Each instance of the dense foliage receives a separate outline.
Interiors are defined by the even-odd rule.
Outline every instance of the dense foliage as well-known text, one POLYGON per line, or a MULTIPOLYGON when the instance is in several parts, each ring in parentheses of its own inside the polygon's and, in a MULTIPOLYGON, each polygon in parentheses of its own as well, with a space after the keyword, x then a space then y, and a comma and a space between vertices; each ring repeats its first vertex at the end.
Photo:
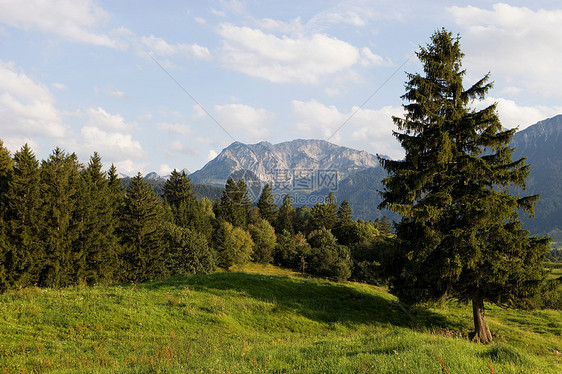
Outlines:
POLYGON ((310 273, 338 280, 353 278, 368 281, 376 280, 362 272, 366 267, 380 274, 381 248, 392 235, 387 219, 374 222, 353 221, 351 208, 345 200, 338 209, 334 194, 329 194, 325 203, 294 208, 290 196, 286 195, 280 208, 274 203, 270 188, 266 185, 256 206, 252 206, 244 179, 229 179, 215 203, 206 198, 197 198, 194 186, 184 172, 173 171, 170 177, 158 190, 140 175, 127 179, 125 189, 114 165, 105 173, 100 155, 94 154, 85 166, 75 156, 57 147, 46 160, 39 162, 27 144, 13 155, 0 143, 0 290, 36 285, 56 288, 71 285, 122 282, 141 282, 170 276, 212 272, 217 266, 226 269, 252 261, 266 264, 272 262, 310 273), (354 255, 361 259, 353 263, 354 255))
POLYGON ((543 289, 545 278, 543 263, 549 243, 549 238, 529 236, 528 231, 522 229, 519 212, 524 211, 531 215, 538 196, 518 196, 513 189, 518 193, 525 188, 525 180, 530 172, 524 158, 512 160, 512 149, 509 144, 516 130, 504 130, 498 118, 495 104, 480 110, 471 109, 472 100, 482 99, 492 86, 488 74, 466 90, 463 86, 462 54, 459 39, 446 30, 440 30, 433 35, 430 43, 416 54, 423 65, 423 74, 409 74, 404 98, 405 118, 393 118, 399 131, 394 134, 406 152, 405 159, 397 161, 380 158, 381 162, 390 175, 383 180, 386 188, 382 205, 403 216, 396 228, 399 243, 394 261, 394 271, 390 281, 392 289, 406 302, 421 302, 452 297, 473 303, 475 329, 474 340, 485 343, 490 342, 492 337, 484 316, 484 301, 510 306, 520 306, 530 302, 543 289))

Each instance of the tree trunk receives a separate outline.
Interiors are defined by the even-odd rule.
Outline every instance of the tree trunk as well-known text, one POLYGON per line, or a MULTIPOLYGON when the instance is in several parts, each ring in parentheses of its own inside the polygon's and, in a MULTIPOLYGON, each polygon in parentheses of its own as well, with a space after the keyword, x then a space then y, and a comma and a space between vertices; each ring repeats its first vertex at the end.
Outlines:
POLYGON ((473 310, 473 314, 475 330, 471 339, 474 342, 485 344, 492 343, 492 336, 489 328, 485 318, 484 309, 484 304, 483 299, 479 296, 474 296, 472 299, 473 310))

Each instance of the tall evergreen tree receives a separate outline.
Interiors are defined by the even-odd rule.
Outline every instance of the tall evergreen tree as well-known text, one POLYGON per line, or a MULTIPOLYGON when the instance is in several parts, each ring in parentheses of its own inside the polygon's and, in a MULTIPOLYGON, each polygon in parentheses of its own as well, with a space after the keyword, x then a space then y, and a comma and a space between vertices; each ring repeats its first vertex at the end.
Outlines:
POLYGON ((337 206, 334 195, 331 191, 324 203, 317 203, 312 209, 311 213, 312 225, 313 229, 332 229, 336 225, 337 219, 337 206))
POLYGON ((95 152, 87 166, 80 174, 80 186, 78 206, 76 217, 79 231, 75 245, 77 253, 83 253, 83 269, 78 278, 90 284, 102 281, 111 282, 114 278, 114 274, 119 267, 119 246, 116 232, 118 223, 117 214, 117 205, 114 203, 106 173, 102 171, 101 157, 95 152))
POLYGON ((163 187, 163 199, 168 202, 172 210, 176 224, 181 227, 194 229, 197 227, 199 219, 197 201, 194 195, 192 184, 183 170, 180 174, 175 168, 171 174, 170 178, 166 182, 163 187))
POLYGON ((487 75, 466 90, 463 86, 462 55, 458 37, 443 29, 432 35, 430 44, 420 49, 417 55, 423 66, 424 74, 409 74, 404 98, 405 118, 393 118, 399 131, 394 134, 405 150, 405 159, 398 161, 379 158, 389 175, 384 181, 386 188, 381 206, 403 215, 395 229, 400 244, 390 285, 403 301, 414 302, 452 297, 472 302, 475 328, 473 340, 487 343, 493 340, 484 316, 484 301, 510 306, 516 301, 531 297, 539 289, 544 278, 542 264, 549 240, 543 237, 530 237, 528 231, 522 229, 518 216, 519 208, 531 213, 538 196, 521 197, 510 193, 510 188, 524 187, 529 168, 524 159, 512 161, 509 143, 516 130, 504 130, 497 116, 495 104, 481 110, 471 109, 470 104, 474 99, 482 99, 492 86, 487 75))
POLYGON ((246 227, 251 208, 251 201, 248 196, 247 188, 244 179, 240 179, 237 183, 234 179, 230 178, 227 181, 220 200, 220 212, 219 217, 237 227, 246 227))
POLYGON ((8 241, 5 262, 8 280, 11 285, 17 287, 24 287, 38 283, 39 273, 44 261, 44 250, 43 243, 39 235, 43 221, 41 217, 41 194, 39 163, 30 147, 26 143, 19 151, 15 152, 13 159, 13 170, 6 199, 7 204, 6 211, 6 226, 8 241))
POLYGON ((80 165, 75 154, 68 154, 61 149, 56 147, 47 160, 42 162, 40 171, 42 200, 41 215, 42 224, 41 239, 45 248, 45 262, 39 278, 39 284, 54 287, 61 287, 76 283, 78 277, 84 270, 85 264, 83 248, 77 248, 73 246, 78 236, 78 222, 74 220, 77 208, 79 185, 79 173, 80 165))
POLYGON ((131 181, 120 216, 119 232, 123 251, 122 259, 124 263, 125 273, 124 281, 139 282, 163 277, 166 273, 165 246, 164 233, 162 225, 164 214, 162 203, 158 197, 148 185, 144 183, 143 176, 139 172, 131 181))
POLYGON ((263 189, 258 201, 257 206, 259 210, 260 214, 262 218, 267 220, 270 224, 274 224, 277 216, 277 212, 278 208, 277 204, 275 204, 274 199, 270 185, 266 184, 263 189))
POLYGON ((8 245, 9 241, 7 237, 7 225, 6 220, 7 200, 7 196, 9 188, 9 183, 11 179, 13 170, 13 161, 8 149, 3 146, 3 143, 0 139, 0 293, 9 287, 9 283, 7 277, 7 270, 5 266, 6 257, 9 251, 8 245))
POLYGON ((277 217, 275 228, 277 233, 281 233, 285 230, 290 233, 294 233, 295 210, 293 206, 291 197, 288 193, 287 195, 285 195, 277 217))

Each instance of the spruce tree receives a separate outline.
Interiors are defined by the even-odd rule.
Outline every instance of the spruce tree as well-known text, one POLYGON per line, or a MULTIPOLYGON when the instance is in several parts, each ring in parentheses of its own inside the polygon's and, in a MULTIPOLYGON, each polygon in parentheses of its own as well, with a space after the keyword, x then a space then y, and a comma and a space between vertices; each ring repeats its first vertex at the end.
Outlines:
POLYGON ((7 196, 9 188, 9 183, 11 179, 13 170, 13 161, 8 149, 3 146, 3 143, 0 139, 0 292, 5 291, 9 286, 7 270, 5 266, 6 257, 9 251, 8 245, 9 241, 7 237, 7 225, 6 220, 7 200, 7 196))
POLYGON ((166 182, 163 187, 163 198, 171 207, 175 222, 178 226, 193 229, 197 229, 199 218, 197 201, 193 192, 193 186, 184 171, 180 173, 175 168, 171 174, 170 178, 166 182))
POLYGON ((41 285, 52 287, 63 287, 77 282, 78 278, 84 270, 85 262, 83 248, 73 247, 79 233, 78 222, 74 219, 77 212, 77 207, 79 187, 79 173, 80 165, 75 154, 68 154, 58 147, 51 154, 48 159, 42 162, 40 171, 41 179, 41 192, 42 196, 41 217, 42 224, 41 239, 45 249, 45 261, 39 279, 41 285))
POLYGON ((379 158, 389 175, 384 181, 385 189, 381 206, 401 214, 402 218, 395 228, 399 243, 390 282, 391 288, 405 302, 418 302, 449 297, 472 302, 475 330, 472 340, 484 343, 492 342, 492 337, 484 316, 484 301, 506 306, 516 306, 517 302, 531 297, 539 290, 544 278, 542 263, 549 242, 547 238, 529 236, 529 232, 522 229, 518 216, 519 209, 531 214, 538 196, 521 197, 512 193, 525 187, 525 179, 530 173, 524 159, 512 161, 509 143, 516 130, 504 130, 498 118, 495 104, 478 111, 469 107, 473 100, 482 99, 492 86, 488 74, 467 89, 463 87, 462 53, 460 49, 460 38, 443 29, 433 34, 430 44, 420 49, 417 55, 423 66, 423 74, 409 74, 404 98, 405 118, 393 118, 399 130, 394 134, 405 150, 405 159, 398 161, 379 158))
POLYGON ((9 284, 15 287, 25 287, 38 283, 40 271, 44 261, 44 249, 43 242, 40 237, 41 226, 43 222, 41 215, 41 193, 39 163, 30 147, 26 144, 13 155, 13 170, 6 197, 6 223, 7 237, 9 242, 5 256, 5 265, 9 284))
POLYGON ((266 184, 263 189, 258 201, 257 206, 259 210, 260 214, 262 218, 267 220, 270 224, 274 224, 275 220, 276 220, 278 207, 274 201, 274 197, 272 193, 272 190, 269 184, 266 184))
POLYGON ((131 181, 120 216, 119 231, 123 254, 122 258, 125 270, 124 280, 132 282, 141 282, 166 276, 166 261, 165 256, 166 250, 163 227, 164 210, 160 199, 144 181, 142 176, 139 172, 131 181))
POLYGON ((318 203, 312 208, 311 215, 311 222, 313 230, 322 229, 332 229, 336 225, 337 219, 337 206, 334 195, 331 191, 324 203, 318 203))
POLYGON ((290 233, 294 233, 295 214, 295 210, 293 206, 291 197, 288 193, 287 195, 285 195, 276 220, 275 228, 277 233, 281 233, 285 230, 290 233))
POLYGON ((237 227, 246 227, 251 209, 251 201, 248 196, 247 188, 244 179, 240 179, 237 183, 234 179, 230 178, 227 181, 220 200, 220 204, 219 217, 237 227))
POLYGON ((77 210, 76 219, 79 223, 79 233, 76 242, 77 252, 84 254, 83 259, 84 263, 82 273, 77 277, 91 284, 102 281, 111 282, 119 266, 119 247, 116 232, 118 223, 116 207, 114 203, 106 173, 102 171, 101 157, 95 152, 87 166, 80 174, 80 181, 81 185, 77 210))

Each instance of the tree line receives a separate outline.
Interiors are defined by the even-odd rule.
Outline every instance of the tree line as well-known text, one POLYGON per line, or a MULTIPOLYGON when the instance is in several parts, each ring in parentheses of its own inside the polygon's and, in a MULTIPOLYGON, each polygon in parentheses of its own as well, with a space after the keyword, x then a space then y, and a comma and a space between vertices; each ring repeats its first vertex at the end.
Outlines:
POLYGON ((196 199, 191 182, 185 173, 174 170, 158 195, 139 174, 128 181, 128 188, 124 188, 114 166, 104 172, 100 155, 95 153, 85 166, 75 156, 57 147, 46 160, 38 161, 33 151, 27 144, 12 155, 0 142, 0 291, 31 286, 50 287, 63 287, 71 285, 122 282, 141 282, 170 276, 212 272, 218 267, 225 269, 250 262, 273 263, 338 280, 367 278, 371 268, 378 266, 392 236, 390 224, 386 218, 374 222, 354 221, 347 200, 338 206, 333 195, 328 196, 327 203, 294 209, 290 196, 285 197, 281 206, 276 205, 269 185, 265 186, 255 207, 252 203, 244 180, 228 179, 220 197, 212 203, 208 198, 196 199))

